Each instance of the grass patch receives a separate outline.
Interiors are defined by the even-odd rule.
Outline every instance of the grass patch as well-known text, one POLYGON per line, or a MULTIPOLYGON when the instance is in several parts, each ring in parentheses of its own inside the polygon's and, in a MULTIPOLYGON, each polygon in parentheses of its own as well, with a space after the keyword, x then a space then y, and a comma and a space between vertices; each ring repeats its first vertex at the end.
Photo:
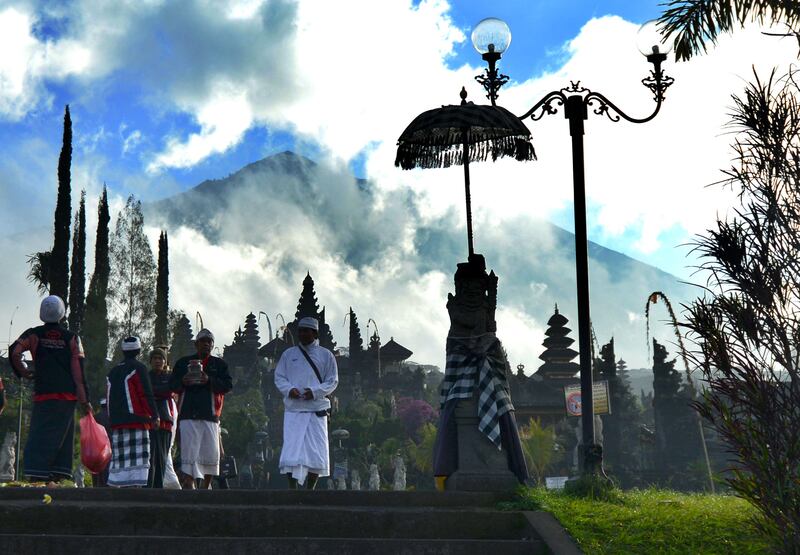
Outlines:
MULTIPOLYGON (((7 487, 36 488, 48 488, 48 482, 40 481, 10 481, 0 483, 0 488, 7 487)), ((56 488, 75 488, 75 481, 65 479, 61 481, 54 486, 56 488)))
POLYGON ((726 495, 688 494, 656 489, 626 491, 604 499, 589 499, 538 488, 522 488, 520 501, 505 504, 504 508, 519 510, 543 510, 552 513, 562 524, 587 554, 609 555, 652 554, 681 554, 702 555, 735 554, 764 554, 773 552, 768 542, 759 535, 751 523, 759 514, 749 503, 737 497, 726 495))

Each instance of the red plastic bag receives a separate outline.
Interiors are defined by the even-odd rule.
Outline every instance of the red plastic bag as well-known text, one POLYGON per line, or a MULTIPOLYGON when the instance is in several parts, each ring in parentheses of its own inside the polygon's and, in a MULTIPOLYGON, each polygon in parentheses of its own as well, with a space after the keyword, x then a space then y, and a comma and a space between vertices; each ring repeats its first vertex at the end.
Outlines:
POLYGON ((84 467, 94 474, 99 474, 106 468, 110 461, 112 456, 109 437, 104 427, 97 423, 91 412, 81 418, 79 422, 80 428, 81 461, 84 467))

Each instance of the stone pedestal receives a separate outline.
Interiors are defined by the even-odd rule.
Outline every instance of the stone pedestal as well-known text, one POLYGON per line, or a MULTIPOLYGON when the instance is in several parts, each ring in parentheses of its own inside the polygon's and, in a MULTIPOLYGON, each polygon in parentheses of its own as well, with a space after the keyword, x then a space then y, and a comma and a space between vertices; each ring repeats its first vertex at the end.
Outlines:
POLYGON ((506 452, 497 448, 478 428, 477 396, 459 401, 454 412, 458 438, 458 470, 448 477, 445 483, 445 489, 449 491, 512 491, 520 484, 514 474, 509 470, 506 452))

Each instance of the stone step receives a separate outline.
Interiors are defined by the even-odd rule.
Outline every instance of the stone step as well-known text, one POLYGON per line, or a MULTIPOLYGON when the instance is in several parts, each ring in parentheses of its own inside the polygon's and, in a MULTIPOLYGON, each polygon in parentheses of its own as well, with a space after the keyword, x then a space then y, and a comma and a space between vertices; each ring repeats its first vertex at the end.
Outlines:
POLYGON ((546 555, 551 553, 542 541, 502 540, 426 539, 307 538, 303 537, 283 538, 244 537, 233 538, 158 536, 145 537, 137 536, 126 536, 24 535, 0 534, 0 550, 4 553, 20 553, 42 555, 60 555, 67 553, 114 555, 152 555, 156 553, 168 553, 172 555, 248 555, 256 553, 266 555, 359 555, 377 553, 384 555, 546 555))
POLYGON ((430 491, 406 492, 380 491, 341 491, 321 490, 317 491, 297 490, 175 490, 96 488, 40 488, 6 487, 0 489, 0 503, 17 500, 41 500, 45 493, 60 501, 111 502, 149 502, 170 504, 263 505, 358 506, 407 507, 474 507, 495 508, 498 503, 513 499, 513 494, 505 493, 444 492, 430 491))
POLYGON ((51 504, 45 505, 38 499, 7 501, 0 503, 0 521, 3 533, 34 534, 45 530, 48 534, 69 535, 92 535, 171 536, 177 534, 189 536, 289 538, 293 537, 415 539, 481 539, 526 540, 536 536, 523 513, 476 508, 327 506, 279 505, 197 504, 174 505, 169 503, 64 501, 55 496, 51 504))
POLYGON ((497 510, 498 503, 514 498, 509 494, 450 492, 386 492, 255 490, 184 491, 135 489, 0 488, 0 553, 71 553, 111 555, 164 553, 195 555, 233 555, 254 553, 300 555, 381 553, 402 555, 433 554, 450 555, 518 554, 544 555, 553 551, 547 546, 551 535, 528 513, 497 510), (42 502, 44 493, 53 498, 49 505, 42 502))

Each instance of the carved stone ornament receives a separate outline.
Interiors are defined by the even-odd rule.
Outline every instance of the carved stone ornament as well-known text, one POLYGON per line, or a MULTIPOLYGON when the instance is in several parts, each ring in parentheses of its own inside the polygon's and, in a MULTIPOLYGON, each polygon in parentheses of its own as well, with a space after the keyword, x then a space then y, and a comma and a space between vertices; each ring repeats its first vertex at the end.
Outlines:
POLYGON ((495 332, 497 328, 495 318, 497 295, 497 277, 493 271, 487 275, 485 260, 481 254, 472 254, 467 263, 459 263, 454 277, 455 287, 455 295, 448 294, 447 307, 451 323, 449 334, 452 337, 466 337, 484 334, 488 332, 495 332))

